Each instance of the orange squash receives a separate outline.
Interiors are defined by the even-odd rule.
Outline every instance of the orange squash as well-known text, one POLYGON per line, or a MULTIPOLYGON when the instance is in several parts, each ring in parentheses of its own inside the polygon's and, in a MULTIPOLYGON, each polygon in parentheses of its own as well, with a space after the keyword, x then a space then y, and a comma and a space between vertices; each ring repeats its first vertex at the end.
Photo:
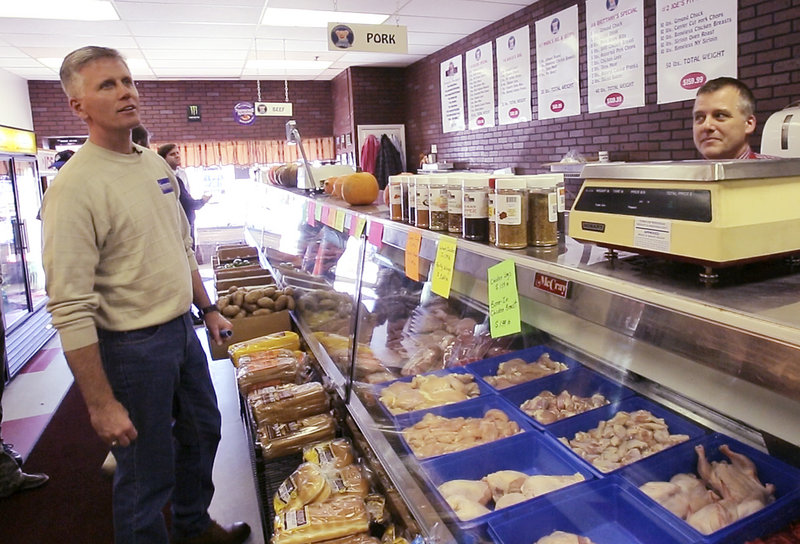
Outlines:
POLYGON ((339 176, 334 179, 333 185, 332 196, 336 198, 342 198, 342 189, 344 181, 345 176, 339 176))
POLYGON ((371 173, 365 172, 360 172, 342 176, 343 180, 341 194, 343 199, 351 205, 364 205, 373 203, 379 195, 379 188, 377 180, 371 173))
POLYGON ((324 183, 323 188, 325 193, 331 195, 333 192, 335 182, 338 178, 337 176, 333 176, 328 178, 324 181, 324 183))

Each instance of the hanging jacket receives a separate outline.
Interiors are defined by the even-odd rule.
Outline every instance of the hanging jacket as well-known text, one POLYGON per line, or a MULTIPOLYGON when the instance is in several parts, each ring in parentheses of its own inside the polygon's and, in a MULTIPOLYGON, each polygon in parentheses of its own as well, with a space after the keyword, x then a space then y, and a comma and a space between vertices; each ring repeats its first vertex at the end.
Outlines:
POLYGON ((379 151, 380 144, 376 136, 371 134, 366 139, 361 149, 360 164, 363 171, 375 174, 376 165, 376 161, 379 151))
POLYGON ((403 171, 401 158, 399 152, 388 136, 385 134, 382 136, 374 174, 377 179, 380 189, 384 189, 388 183, 388 177, 392 175, 398 174, 403 171))

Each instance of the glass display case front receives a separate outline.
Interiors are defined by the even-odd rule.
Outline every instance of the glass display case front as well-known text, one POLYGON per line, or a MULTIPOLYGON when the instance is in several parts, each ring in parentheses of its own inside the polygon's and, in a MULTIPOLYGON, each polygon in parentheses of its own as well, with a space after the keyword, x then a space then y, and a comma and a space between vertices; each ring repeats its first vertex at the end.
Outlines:
POLYGON ((382 208, 353 209, 327 198, 265 186, 263 226, 249 231, 282 282, 297 290, 297 324, 429 542, 537 542, 561 531, 598 542, 741 542, 765 535, 800 517, 800 471, 797 467, 800 443, 798 381, 800 319, 788 317, 788 307, 800 303, 795 275, 765 279, 767 292, 782 288, 785 299, 752 299, 753 283, 714 291, 690 286, 679 276, 661 277, 635 259, 611 266, 602 249, 567 239, 554 248, 507 251, 458 239, 449 297, 435 295, 430 282, 440 236, 421 231, 418 279, 406 268, 405 249, 412 227, 388 221, 382 208), (520 333, 494 338, 490 335, 487 268, 512 260, 522 316, 520 333), (708 501, 693 504, 673 479, 682 473, 708 501), (720 478, 741 483, 738 491, 719 484, 720 478))

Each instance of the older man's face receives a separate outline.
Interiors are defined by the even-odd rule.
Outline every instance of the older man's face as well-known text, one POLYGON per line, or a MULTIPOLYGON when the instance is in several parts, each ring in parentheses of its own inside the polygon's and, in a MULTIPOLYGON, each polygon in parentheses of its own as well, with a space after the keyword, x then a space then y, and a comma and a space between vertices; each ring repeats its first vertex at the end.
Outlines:
POLYGON ((747 139, 755 130, 756 122, 754 115, 746 115, 741 111, 739 91, 734 87, 727 86, 710 93, 699 94, 696 98, 693 110, 693 135, 695 146, 704 158, 717 160, 737 158, 748 146, 747 139))

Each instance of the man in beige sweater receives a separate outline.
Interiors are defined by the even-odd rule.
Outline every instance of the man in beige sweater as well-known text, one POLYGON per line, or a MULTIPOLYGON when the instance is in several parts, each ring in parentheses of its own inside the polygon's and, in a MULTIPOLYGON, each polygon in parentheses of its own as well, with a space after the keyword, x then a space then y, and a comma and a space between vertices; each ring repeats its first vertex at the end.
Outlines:
POLYGON ((205 354, 192 326, 189 310, 192 301, 200 308, 212 339, 221 343, 220 332, 232 326, 211 304, 198 271, 186 218, 178 201, 178 186, 170 167, 153 151, 131 144, 131 129, 140 123, 138 93, 125 61, 116 50, 93 46, 79 49, 66 56, 61 68, 61 81, 72 111, 87 124, 90 138, 60 171, 45 195, 42 211, 44 238, 43 256, 47 279, 48 307, 60 335, 65 356, 85 400, 94 430, 110 445, 117 461, 113 496, 115 543, 242 543, 251 531, 243 522, 224 529, 210 519, 207 510, 213 496, 212 469, 220 436, 220 416, 205 354), (172 541, 167 531, 161 510, 171 500, 172 541))

